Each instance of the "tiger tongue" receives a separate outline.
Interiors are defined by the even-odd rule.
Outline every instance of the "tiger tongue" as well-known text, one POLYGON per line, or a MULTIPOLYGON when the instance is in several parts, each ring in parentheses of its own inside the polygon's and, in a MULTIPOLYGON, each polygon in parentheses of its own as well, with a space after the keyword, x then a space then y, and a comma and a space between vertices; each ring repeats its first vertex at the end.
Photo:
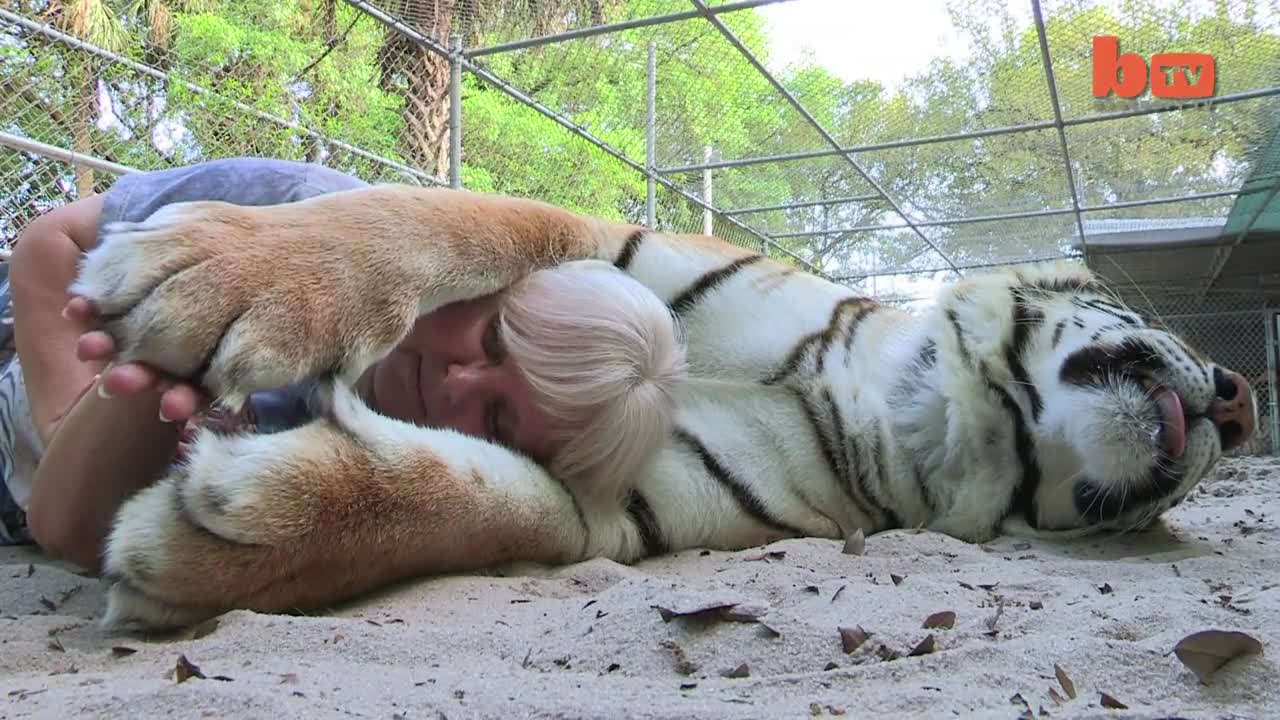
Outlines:
POLYGON ((1161 416, 1161 426, 1158 436, 1162 448, 1170 458, 1176 459, 1182 456, 1186 448, 1186 423, 1180 398, 1174 391, 1163 387, 1154 397, 1161 416))

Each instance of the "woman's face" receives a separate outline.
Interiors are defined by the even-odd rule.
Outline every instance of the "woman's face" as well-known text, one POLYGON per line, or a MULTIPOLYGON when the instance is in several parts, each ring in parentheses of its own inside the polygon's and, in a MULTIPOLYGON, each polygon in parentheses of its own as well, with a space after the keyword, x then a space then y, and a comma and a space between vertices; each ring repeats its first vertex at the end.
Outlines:
POLYGON ((495 295, 450 304, 418 319, 409 335, 393 352, 370 369, 362 381, 365 397, 380 413, 422 426, 447 428, 496 442, 525 454, 540 463, 548 463, 560 447, 553 432, 563 424, 536 405, 531 387, 506 352, 498 322, 499 296, 495 295))

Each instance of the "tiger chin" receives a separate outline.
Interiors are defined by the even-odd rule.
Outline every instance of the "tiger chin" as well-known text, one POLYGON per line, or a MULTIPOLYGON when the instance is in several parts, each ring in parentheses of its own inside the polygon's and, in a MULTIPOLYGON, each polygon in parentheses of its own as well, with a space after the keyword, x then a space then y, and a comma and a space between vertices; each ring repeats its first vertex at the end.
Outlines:
POLYGON ((1203 358, 1174 334, 1152 326, 1078 265, 1058 264, 977 274, 945 289, 932 310, 909 314, 751 250, 703 236, 673 235, 577 215, 544 203, 434 188, 374 186, 277 206, 246 208, 211 202, 170 205, 142 223, 111 225, 84 261, 72 291, 93 301, 125 357, 185 378, 202 368, 201 384, 225 398, 319 377, 331 402, 307 425, 271 435, 197 436, 189 460, 127 501, 114 521, 104 554, 103 571, 111 582, 103 625, 121 629, 173 628, 235 608, 271 612, 331 606, 404 579, 478 570, 515 561, 558 564, 602 557, 625 563, 692 547, 738 550, 786 537, 842 538, 894 528, 925 528, 976 542, 1004 533, 1055 537, 1143 528, 1186 496, 1225 452, 1247 441, 1256 424, 1256 401, 1244 378, 1203 358), (536 268, 583 258, 608 262, 664 299, 687 339, 688 381, 679 388, 670 438, 620 498, 594 503, 511 449, 450 431, 418 427, 380 415, 359 402, 350 383, 409 332, 415 317, 453 301, 495 293, 536 268), (332 272, 335 257, 358 271, 332 272))
POLYGON ((1069 537, 1110 530, 1141 530, 1179 503, 1208 474, 1224 452, 1240 445, 1255 431, 1257 402, 1245 378, 1202 357, 1176 335, 1153 326, 1122 304, 1085 269, 1066 262, 979 275, 949 288, 917 332, 903 335, 903 347, 919 348, 902 362, 902 378, 887 395, 889 431, 912 466, 908 472, 922 477, 922 491, 936 498, 936 511, 924 525, 969 541, 984 541, 1000 533, 1046 537, 1069 537))

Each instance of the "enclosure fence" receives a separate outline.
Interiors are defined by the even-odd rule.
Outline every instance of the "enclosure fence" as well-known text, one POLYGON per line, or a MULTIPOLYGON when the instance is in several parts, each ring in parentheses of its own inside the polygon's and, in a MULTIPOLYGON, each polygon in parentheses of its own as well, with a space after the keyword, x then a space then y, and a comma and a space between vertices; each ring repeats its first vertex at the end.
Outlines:
MULTIPOLYGON (((79 3, 20 0, 0 8, 0 240, 10 244, 28 221, 49 208, 106 188, 121 174, 240 154, 316 161, 372 181, 454 186, 544 199, 578 210, 674 232, 710 232, 879 298, 910 303, 967 270, 1063 258, 1090 263, 1092 228, 1110 222, 1226 218, 1247 193, 1274 199, 1280 175, 1246 183, 1280 113, 1280 18, 1246 0, 1222 3, 1195 36, 1219 49, 1219 89, 1211 100, 1187 102, 1149 97, 1102 103, 1088 92, 1089 39, 1112 22, 1137 54, 1162 50, 1169 18, 1156 14, 1098 20, 1099 4, 1072 0, 965 0, 951 8, 956 17, 985 17, 992 9, 1025 14, 1027 22, 972 58, 973 69, 936 62, 929 77, 892 98, 863 83, 837 83, 810 68, 779 67, 772 59, 761 12, 805 0, 562 0, 545 3, 449 0, 300 0, 273 8, 212 1, 164 20, 126 13, 95 23, 73 13, 79 3), (1181 153, 1212 156, 1194 173, 1181 153)), ((1238 286, 1226 268, 1236 248, 1226 245, 1192 283, 1133 285, 1125 299, 1154 315, 1220 360, 1248 375, 1259 393, 1264 426, 1247 452, 1277 452, 1276 303, 1263 289, 1238 286)))

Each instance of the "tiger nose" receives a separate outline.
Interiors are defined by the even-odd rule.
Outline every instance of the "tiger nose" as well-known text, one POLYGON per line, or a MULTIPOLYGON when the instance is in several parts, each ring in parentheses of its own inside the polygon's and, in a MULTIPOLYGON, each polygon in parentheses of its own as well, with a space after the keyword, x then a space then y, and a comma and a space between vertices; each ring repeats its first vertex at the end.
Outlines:
POLYGON ((1238 447, 1251 437, 1256 427, 1256 413, 1255 402, 1251 387, 1244 377, 1237 373, 1215 368, 1214 375, 1216 397, 1209 406, 1208 415, 1218 430, 1221 437, 1224 451, 1238 447))

